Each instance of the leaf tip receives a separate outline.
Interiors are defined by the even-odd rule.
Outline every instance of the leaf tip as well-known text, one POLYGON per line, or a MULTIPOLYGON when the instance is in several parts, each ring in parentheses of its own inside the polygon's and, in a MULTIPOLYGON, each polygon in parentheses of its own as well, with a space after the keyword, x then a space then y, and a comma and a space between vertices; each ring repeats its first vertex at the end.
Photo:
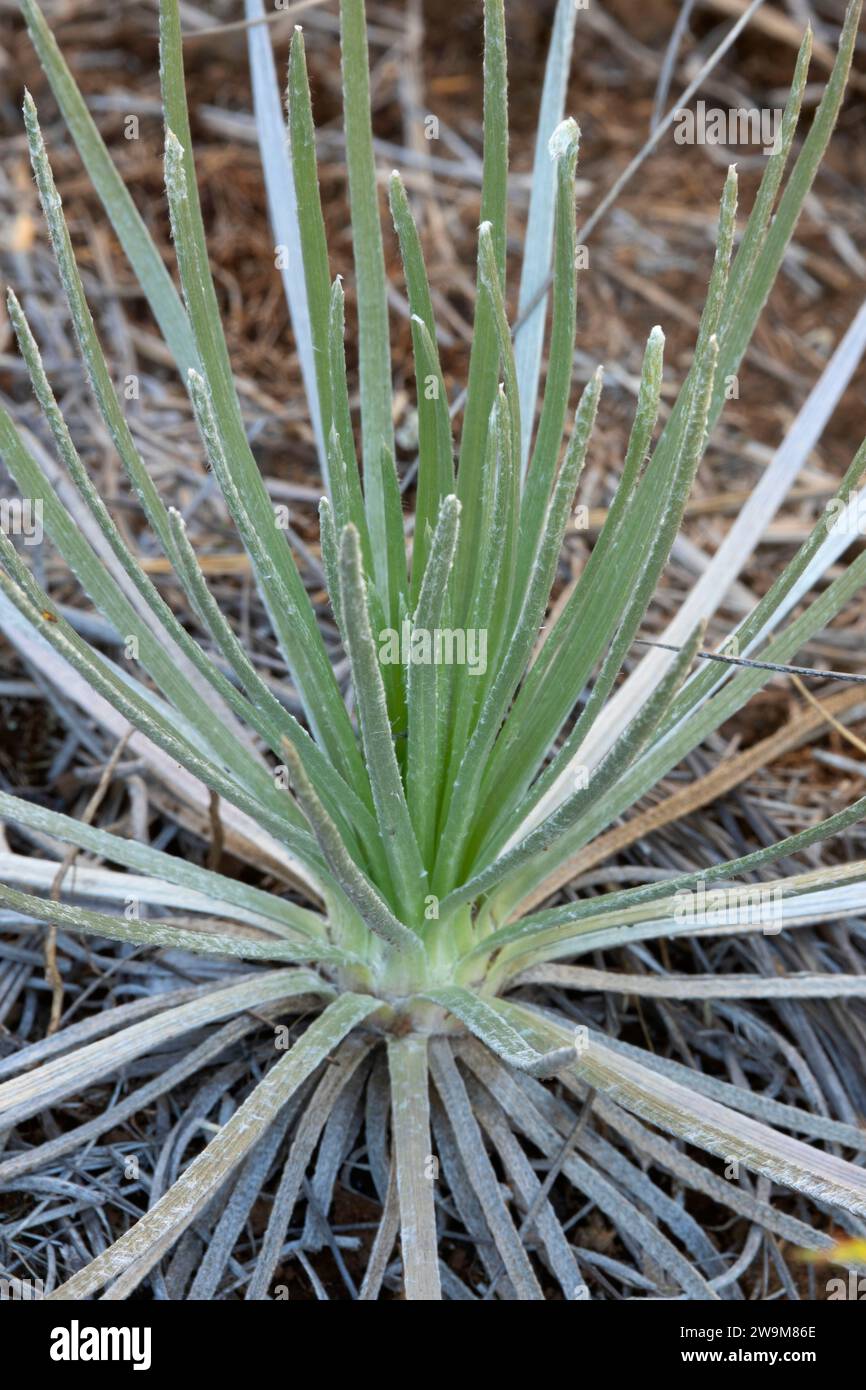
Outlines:
POLYGON ((581 133, 578 124, 571 116, 561 122, 555 129, 548 142, 548 148, 551 158, 555 160, 576 157, 578 153, 581 133))

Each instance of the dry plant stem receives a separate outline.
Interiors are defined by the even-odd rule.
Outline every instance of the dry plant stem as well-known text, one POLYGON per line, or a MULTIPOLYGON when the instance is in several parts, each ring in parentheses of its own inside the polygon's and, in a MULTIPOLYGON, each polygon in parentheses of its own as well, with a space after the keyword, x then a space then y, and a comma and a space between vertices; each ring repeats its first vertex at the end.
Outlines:
MULTIPOLYGON (((47 930, 44 947, 46 975, 52 993, 50 1018, 47 1031, 50 1036, 60 1025, 64 995, 62 978, 57 965, 56 943, 57 939, 57 926, 52 923, 47 930)), ((81 814, 81 822, 86 825, 91 824, 104 798, 132 732, 131 727, 121 738, 100 776, 99 782, 81 814)), ((63 884, 78 855, 78 849, 72 848, 66 854, 52 884, 50 895, 53 901, 60 902, 63 884)))
POLYGON ((796 715, 778 731, 752 748, 723 761, 709 773, 681 791, 665 798, 655 806, 600 836, 591 845, 564 863, 557 873, 536 893, 527 897, 520 905, 521 915, 533 911, 562 887, 646 836, 713 802, 719 797, 814 734, 827 722, 835 726, 836 716, 863 705, 863 694, 855 688, 839 692, 816 704, 815 711, 804 711, 796 715))

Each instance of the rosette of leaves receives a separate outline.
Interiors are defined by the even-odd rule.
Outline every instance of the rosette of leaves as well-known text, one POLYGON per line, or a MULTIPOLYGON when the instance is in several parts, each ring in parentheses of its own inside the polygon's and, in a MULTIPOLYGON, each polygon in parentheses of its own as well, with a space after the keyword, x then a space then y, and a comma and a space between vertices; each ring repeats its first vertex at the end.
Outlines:
MULTIPOLYGON (((805 140, 794 149, 811 43, 804 38, 781 128, 743 234, 736 239, 737 179, 732 168, 722 190, 715 258, 689 370, 660 426, 664 335, 650 333, 618 489, 584 570, 551 615, 550 596, 603 388, 599 369, 571 409, 576 320, 575 176, 579 129, 561 115, 574 6, 559 4, 542 104, 516 334, 506 308, 507 84, 503 0, 485 4, 483 188, 472 356, 456 444, 420 239, 400 176, 389 187, 411 314, 420 444, 414 525, 407 527, 395 463, 386 280, 372 141, 364 2, 341 0, 346 147, 357 289, 360 421, 353 420, 344 356, 343 289, 329 272, 303 36, 295 31, 288 70, 289 186, 279 186, 282 146, 265 151, 272 208, 291 240, 290 297, 327 489, 320 506, 322 568, 350 674, 349 697, 337 678, 291 544, 278 525, 247 436, 211 278, 190 139, 177 0, 161 0, 161 58, 166 186, 182 299, 118 175, 36 4, 22 0, 29 28, 65 119, 186 384, 205 453, 244 548, 302 710, 297 719, 263 679, 214 598, 179 513, 165 506, 136 445, 88 307, 32 99, 23 110, 32 164, 82 362, 114 448, 203 637, 193 637, 144 572, 91 479, 60 412, 23 309, 10 291, 10 317, 65 475, 62 496, 5 411, 0 417, 0 453, 24 496, 41 501, 46 533, 104 619, 136 640, 135 676, 100 654, 65 620, 6 536, 0 542, 3 599, 150 751, 152 773, 200 785, 268 856, 277 889, 257 886, 2 793, 0 816, 116 865, 101 878, 104 896, 149 903, 139 918, 0 887, 3 907, 59 930, 220 963, 185 987, 91 1015, 0 1061, 0 1182, 15 1182, 76 1149, 262 1031, 289 1042, 250 1074, 242 1100, 172 1183, 154 1187, 150 1207, 49 1294, 51 1298, 124 1297, 149 1278, 191 1228, 204 1242, 188 1295, 269 1297, 297 1203, 308 1202, 302 1248, 321 1248, 336 1177, 361 1128, 382 1213, 359 1294, 368 1299, 401 1282, 407 1299, 473 1296, 438 1253, 442 1224, 458 1219, 476 1242, 489 1296, 538 1300, 544 1288, 584 1297, 586 1278, 551 1197, 554 1178, 596 1207, 641 1268, 607 1262, 637 1290, 697 1299, 740 1296, 713 1243, 670 1186, 697 1191, 778 1238, 814 1248, 824 1237, 769 1199, 770 1184, 794 1190, 843 1227, 866 1214, 865 1133, 631 1046, 540 1004, 530 985, 719 997, 863 995, 863 979, 838 973, 776 978, 622 976, 573 964, 591 952, 714 930, 678 906, 713 883, 749 885, 753 872, 784 859, 785 875, 761 882, 766 910, 797 926, 864 911, 866 862, 796 870, 796 855, 862 817, 866 799, 779 843, 666 880, 562 900, 577 856, 739 709, 848 603, 866 579, 866 552, 816 584, 840 551, 828 512, 731 637, 753 666, 703 660, 701 612, 671 652, 656 652, 616 687, 671 550, 707 441, 773 282, 841 106, 860 10, 852 3, 824 95, 805 140), (193 1040, 180 1061, 95 1117, 31 1146, 16 1127, 179 1038, 193 1040), (421 639, 436 633, 483 636, 485 662, 410 659, 421 639), (228 1272, 255 1200, 274 1177, 265 1228, 241 1284, 228 1272), (756 1187, 722 1179, 697 1148, 760 1177, 756 1187), (410 660, 382 662, 382 633, 409 633, 410 660), (549 291, 549 367, 536 413, 549 291)), ((838 491, 839 508, 854 507, 866 456, 861 448, 838 491)), ((252 41, 260 119, 273 97, 257 36, 252 41)), ((767 920, 760 904, 734 921, 735 929, 756 930, 767 920)))

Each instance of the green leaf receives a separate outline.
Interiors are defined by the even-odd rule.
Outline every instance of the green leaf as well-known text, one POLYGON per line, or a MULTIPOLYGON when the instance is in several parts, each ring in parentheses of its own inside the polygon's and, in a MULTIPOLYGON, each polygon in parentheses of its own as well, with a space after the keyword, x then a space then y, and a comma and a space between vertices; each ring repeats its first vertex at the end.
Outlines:
POLYGON ((342 837, 317 796, 294 748, 287 741, 285 748, 294 790, 307 816, 336 880, 351 903, 361 915, 368 928, 396 951, 416 960, 423 957, 423 946, 419 937, 395 917, 386 903, 349 855, 342 837))
POLYGON ((37 4, 32 0, 19 0, 30 35, 61 111, 93 185, 100 198, 138 281, 144 291, 165 340, 183 377, 190 368, 198 366, 197 350, 186 313, 161 256, 114 165, 73 77, 37 4))
POLYGON ((120 406, 96 332, 77 268, 66 222, 46 152, 34 102, 27 93, 24 104, 24 118, 31 160, 42 207, 79 347, 98 406, 113 443, 148 519, 167 554, 171 554, 165 510, 154 485, 141 459, 120 406))
POLYGON ((203 868, 184 858, 155 850, 135 840, 122 837, 0 791, 0 818, 36 830, 108 860, 160 880, 197 892, 228 909, 223 915, 231 916, 231 909, 256 919, 266 918, 273 922, 274 930, 298 932, 312 938, 321 937, 324 919, 274 894, 203 868))
MULTIPOLYGON (((480 505, 483 490, 479 477, 483 464, 488 423, 496 395, 499 352, 495 334, 492 300, 481 292, 481 276, 479 268, 478 291, 457 477, 457 491, 463 510, 455 589, 458 599, 466 606, 474 589, 475 575, 483 552, 480 505)), ((503 0, 484 0, 484 157, 480 222, 490 223, 499 278, 504 293, 505 271, 508 147, 507 72, 503 0)), ((458 604, 454 620, 464 621, 458 604)))
POLYGON ((551 848, 589 806, 614 783, 625 768, 632 764, 660 725, 698 650, 703 636, 703 625, 699 625, 681 651, 649 701, 636 715, 592 777, 562 802, 555 812, 543 821, 518 844, 470 878, 440 905, 443 915, 461 902, 467 902, 495 885, 507 885, 510 875, 532 859, 549 866, 551 848))
POLYGON ((459 878, 457 868, 473 819, 483 824, 483 815, 478 814, 483 801, 478 795, 484 779, 490 776, 489 754, 528 661, 544 613, 574 493, 586 453, 601 390, 600 368, 585 390, 576 413, 575 426, 551 501, 517 622, 513 626, 508 643, 489 688, 458 772, 452 781, 448 820, 444 825, 434 881, 440 894, 454 887, 459 878))
MULTIPOLYGON (((497 773, 506 780, 507 794, 515 787, 524 788, 558 732, 608 642, 614 639, 615 654, 607 670, 618 664, 644 614, 675 539, 705 444, 707 416, 717 361, 717 340, 711 335, 696 365, 689 391, 689 417, 676 457, 666 462, 667 473, 657 478, 650 467, 641 481, 632 507, 626 511, 616 562, 611 559, 603 570, 585 571, 523 685, 502 734, 489 777, 497 773)), ((569 737, 570 766, 579 753, 579 743, 600 702, 601 694, 580 719, 581 728, 569 737)))
POLYGON ((430 864, 433 858, 436 826, 437 794, 444 761, 443 711, 438 708, 443 686, 439 678, 439 664, 435 660, 436 633, 441 628, 447 589, 455 554, 459 527, 460 504, 454 495, 443 499, 411 631, 428 642, 427 660, 410 661, 407 676, 408 744, 406 794, 423 863, 430 864))
MULTIPOLYGON (((84 677, 86 681, 134 726, 212 790, 249 815, 295 853, 307 865, 319 874, 320 856, 310 836, 294 827, 292 814, 271 804, 272 783, 265 794, 264 783, 257 781, 254 793, 247 790, 242 782, 234 781, 197 745, 195 731, 173 711, 130 678, 120 674, 81 639, 63 618, 51 611, 50 602, 23 569, 9 540, 0 530, 0 557, 13 578, 0 570, 0 589, 41 636, 84 677)), ((256 765, 251 761, 250 777, 257 777, 256 765)))
POLYGON ((409 924, 420 924, 427 879, 408 809, 394 747, 379 659, 370 622, 358 534, 351 525, 342 532, 340 557, 341 603, 345 626, 345 635, 358 708, 363 745, 382 839, 394 882, 395 902, 399 916, 409 924))
POLYGON ((169 518, 175 548, 176 566, 200 619, 237 675, 252 704, 253 724, 262 728, 271 750, 281 756, 283 739, 288 738, 305 762, 311 777, 349 842, 354 842, 357 831, 365 845, 377 846, 377 828, 371 809, 337 772, 325 754, 290 712, 286 710, 259 676, 208 588, 187 535, 185 525, 179 513, 171 508, 169 518))
MULTIPOLYGON (((833 68, 820 103, 759 252, 755 255, 754 242, 748 243, 735 264, 729 295, 734 298, 726 304, 720 343, 720 383, 714 395, 709 421, 711 429, 724 403, 723 384, 726 378, 736 372, 780 267, 785 252, 829 141, 843 100, 858 30, 862 0, 851 0, 847 9, 833 68)), ((785 140, 793 135, 792 125, 796 118, 809 52, 807 45, 799 54, 787 128, 783 117, 779 155, 785 150, 785 140)), ((760 238, 760 229, 769 221, 769 207, 759 198, 754 237, 756 243, 760 238)), ((777 171, 771 164, 765 174, 768 182, 767 204, 777 171)))
MULTIPOLYGON (((0 422, 0 440, 5 440, 6 462, 24 495, 36 497, 47 510, 49 534, 94 602, 121 634, 145 641, 143 662, 162 690, 176 702, 207 742, 233 732, 221 726, 229 721, 227 709, 214 730, 214 716, 222 711, 217 701, 208 706, 178 668, 176 651, 153 638, 149 627, 131 607, 102 562, 73 524, 40 468, 25 449, 8 416, 0 422)), ((243 698, 184 629, 127 546, 80 459, 46 377, 38 349, 13 291, 7 295, 10 316, 37 398, 52 431, 57 450, 77 490, 125 572, 169 638, 239 718, 248 721, 277 752, 280 734, 269 714, 276 713, 278 725, 289 719, 270 692, 259 682, 269 701, 267 712, 243 698)), ((196 600, 185 571, 177 572, 195 608, 196 600)), ((169 534, 173 539, 172 555, 177 563, 172 515, 168 516, 169 534)))
POLYGON ((489 1003, 475 992, 456 986, 443 986, 427 991, 423 997, 442 1006, 457 1017, 483 1042, 512 1066, 535 1076, 549 1076, 573 1062, 575 1057, 574 1046, 569 1046, 546 1052, 539 1052, 489 1003))
POLYGON ((315 626, 315 615, 269 503, 264 517, 248 505, 251 499, 244 474, 237 476, 229 458, 228 447, 215 414, 213 399, 205 380, 191 372, 189 385, 199 429, 224 497, 258 577, 272 622, 300 691, 310 727, 342 775, 364 796, 367 780, 347 714, 318 628, 310 639, 310 622, 315 626))
MULTIPOLYGON (((389 604, 394 582, 388 567, 387 470, 393 469, 394 443, 392 416, 391 366, 386 282, 370 112, 369 69, 364 0, 341 0, 340 11, 344 112, 352 230, 357 286, 361 414, 365 497, 375 579, 383 602, 388 605, 393 622, 397 610, 389 604)), ((404 573, 399 588, 406 586, 404 573)))
POLYGON ((412 567, 411 603, 416 604, 423 578, 430 539, 437 523, 439 508, 444 498, 453 491, 454 473, 451 423, 446 390, 436 345, 436 328, 421 244, 402 181, 395 171, 390 180, 390 206, 400 245, 411 315, 419 430, 419 460, 412 567))
POLYGON ((482 510, 484 533, 488 540, 484 565, 477 570, 474 590, 466 619, 466 638, 473 631, 477 643, 486 638, 486 671, 457 665, 443 668, 440 677, 442 716, 447 715, 447 739, 443 740, 445 784, 438 789, 437 804, 445 814, 450 806, 452 785, 477 719, 478 712, 498 669, 499 643, 511 633, 508 627, 508 602, 514 580, 514 547, 515 537, 514 490, 516 479, 516 463, 510 449, 505 393, 500 390, 493 407, 486 443, 487 455, 482 476, 484 491, 482 510))
POLYGON ((331 281, 317 170, 315 133, 302 30, 296 26, 291 41, 288 73, 287 101, 291 164, 314 358, 318 397, 321 409, 323 435, 326 442, 335 416, 328 351, 331 281))
POLYGON ((340 483, 338 489, 336 479, 331 481, 339 500, 335 500, 335 521, 338 531, 351 522, 359 530, 366 567, 372 573, 372 553, 355 447, 350 410, 344 347, 345 324, 344 317, 344 295, 341 280, 337 276, 331 289, 328 336, 328 354, 333 412, 333 428, 339 441, 340 483))
POLYGON ((491 223, 483 222, 479 229, 479 278, 482 289, 489 296, 492 312, 492 320, 499 348, 500 359, 505 385, 505 395, 508 406, 508 421, 511 438, 511 455, 515 459, 514 510, 516 515, 519 498, 519 468, 521 429, 519 395, 513 347, 497 260, 495 242, 491 223))
POLYGON ((133 944, 139 947, 167 948, 201 954, 267 961, 321 961, 346 966, 352 958, 345 952, 320 941, 292 942, 275 939, 254 939, 179 927, 166 922, 121 918, 30 895, 0 884, 0 903, 13 910, 68 930, 133 944))

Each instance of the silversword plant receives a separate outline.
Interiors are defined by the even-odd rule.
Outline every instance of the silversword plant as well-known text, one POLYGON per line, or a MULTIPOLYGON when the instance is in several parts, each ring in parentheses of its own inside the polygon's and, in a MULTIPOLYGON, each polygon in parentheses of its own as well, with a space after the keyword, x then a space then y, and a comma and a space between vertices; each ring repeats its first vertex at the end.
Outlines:
MULTIPOLYGON (((791 872, 796 855, 863 817, 866 797, 809 829, 735 860, 593 896, 563 896, 583 851, 738 710, 838 614, 866 580, 866 552, 821 581, 845 548, 837 522, 855 509, 866 449, 860 449, 825 516, 732 636, 745 665, 702 659, 704 625, 719 600, 699 584, 670 640, 618 683, 675 540, 696 470, 779 267, 841 107, 860 7, 850 5, 828 86, 803 143, 794 149, 811 43, 804 37, 787 106, 744 232, 736 238, 737 177, 731 168, 721 192, 717 247, 690 367, 660 428, 664 335, 651 331, 618 488, 584 570, 551 614, 549 600, 603 388, 599 369, 570 413, 576 320, 575 121, 561 118, 574 5, 560 0, 544 90, 516 333, 506 311, 507 80, 503 0, 485 3, 484 158, 474 334, 457 450, 419 235, 400 175, 390 179, 390 208, 402 256, 417 378, 419 463, 410 546, 396 468, 386 280, 372 141, 364 0, 340 3, 345 129, 357 293, 360 384, 359 453, 345 368, 343 288, 329 273, 303 37, 295 31, 288 68, 288 181, 279 137, 264 149, 275 233, 288 252, 290 304, 327 487, 320 509, 321 562, 351 677, 349 699, 336 676, 285 527, 278 524, 247 437, 210 274, 185 101, 178 0, 160 4, 165 180, 182 301, 114 167, 34 0, 22 0, 29 29, 65 119, 187 386, 203 447, 242 542, 303 712, 296 719, 263 679, 212 594, 179 513, 165 506, 135 443, 89 311, 32 99, 23 108, 32 164, 82 361, 117 455, 208 643, 195 641, 140 567, 75 448, 20 304, 10 291, 10 320, 76 502, 67 505, 5 411, 0 416, 0 452, 23 497, 38 501, 46 533, 97 609, 137 654, 138 675, 120 670, 70 626, 9 538, 0 538, 3 602, 77 675, 181 800, 219 807, 222 823, 287 888, 270 891, 2 793, 0 817, 119 866, 100 877, 102 895, 148 908, 105 913, 2 886, 0 905, 50 929, 182 954, 193 984, 89 1016, 0 1061, 1 1184, 69 1153, 268 1027, 277 1041, 276 1057, 250 1077, 245 1097, 171 1184, 155 1185, 149 1208, 48 1295, 62 1300, 132 1293, 194 1225, 208 1236, 189 1296, 238 1296, 229 1263, 263 1184, 278 1176, 244 1296, 272 1297, 296 1204, 308 1201, 302 1249, 319 1249, 337 1175, 363 1124, 370 1174, 383 1206, 360 1296, 401 1285, 408 1299, 473 1296, 439 1255, 439 1223, 459 1221, 476 1240, 489 1297, 588 1296, 582 1269, 529 1153, 541 1154, 640 1258, 639 1270, 609 1261, 639 1292, 697 1299, 740 1296, 708 1235, 668 1187, 693 1189, 786 1242, 826 1247, 823 1212, 844 1228, 866 1212, 863 1132, 623 1043, 540 1003, 530 986, 622 991, 623 976, 573 963, 619 945, 735 930, 774 931, 864 911, 866 861, 791 872), (192 1050, 127 1100, 35 1147, 15 1127, 96 1085, 153 1049, 193 1036, 192 1050), (680 907, 715 884, 733 885, 723 929, 680 907), (815 1214, 814 1227, 769 1200, 771 1183, 804 1195, 815 1214), (757 1186, 724 1179, 695 1148, 760 1177, 757 1186), (784 858, 788 873, 749 895, 752 872, 784 858), (477 659, 444 659, 441 634, 460 634, 477 659), (550 316, 547 380, 535 418, 548 292, 550 316)), ((862 978, 833 974, 773 978, 690 977, 692 998, 863 995, 862 978)), ((274 114, 260 27, 250 35, 260 126, 274 114)), ((665 975, 628 976, 626 993, 664 987, 665 975)))

